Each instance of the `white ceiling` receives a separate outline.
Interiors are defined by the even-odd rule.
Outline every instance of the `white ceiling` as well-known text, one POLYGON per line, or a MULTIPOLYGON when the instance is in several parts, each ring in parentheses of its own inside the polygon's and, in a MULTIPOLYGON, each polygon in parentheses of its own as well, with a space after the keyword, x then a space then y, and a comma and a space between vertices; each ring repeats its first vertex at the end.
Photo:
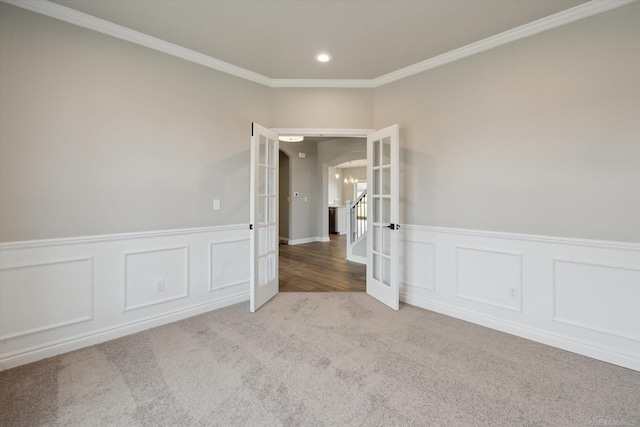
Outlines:
POLYGON ((192 0, 53 0, 58 4, 161 39, 273 79, 373 79, 489 37, 582 4, 586 0, 431 0, 395 1, 301 0, 279 1, 266 0, 200 1, 192 0), (328 64, 318 64, 313 57, 322 50, 330 53, 334 59, 328 64))

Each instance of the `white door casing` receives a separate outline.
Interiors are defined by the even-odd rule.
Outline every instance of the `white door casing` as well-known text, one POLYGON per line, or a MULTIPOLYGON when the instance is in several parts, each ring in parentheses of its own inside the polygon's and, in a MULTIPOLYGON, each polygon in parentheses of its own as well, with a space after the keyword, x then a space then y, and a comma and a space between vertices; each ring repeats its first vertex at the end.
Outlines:
POLYGON ((367 217, 367 272, 366 289, 367 293, 395 310, 399 310, 399 279, 398 275, 399 257, 399 125, 392 126, 370 133, 367 137, 367 174, 369 206, 370 211, 367 217))
POLYGON ((278 293, 278 188, 279 139, 278 134, 254 122, 252 126, 251 149, 250 211, 250 253, 250 311, 254 312, 278 293))

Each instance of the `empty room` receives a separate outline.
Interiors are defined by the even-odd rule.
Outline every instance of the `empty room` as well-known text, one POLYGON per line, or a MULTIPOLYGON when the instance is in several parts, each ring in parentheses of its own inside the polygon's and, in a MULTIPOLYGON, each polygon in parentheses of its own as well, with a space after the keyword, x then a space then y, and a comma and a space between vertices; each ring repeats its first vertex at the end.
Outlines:
POLYGON ((0 0, 0 426, 310 425, 381 426, 392 425, 640 425, 640 4, 637 0, 221 1, 169 0, 0 0))

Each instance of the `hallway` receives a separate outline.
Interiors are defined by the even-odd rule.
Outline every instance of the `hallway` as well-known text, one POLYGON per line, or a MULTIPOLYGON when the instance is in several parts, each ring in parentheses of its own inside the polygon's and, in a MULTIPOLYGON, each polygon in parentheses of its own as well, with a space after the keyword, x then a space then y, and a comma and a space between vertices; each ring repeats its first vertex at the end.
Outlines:
POLYGON ((346 235, 332 235, 329 242, 316 242, 291 246, 282 244, 279 248, 279 292, 364 292, 366 288, 366 265, 346 261, 346 235))

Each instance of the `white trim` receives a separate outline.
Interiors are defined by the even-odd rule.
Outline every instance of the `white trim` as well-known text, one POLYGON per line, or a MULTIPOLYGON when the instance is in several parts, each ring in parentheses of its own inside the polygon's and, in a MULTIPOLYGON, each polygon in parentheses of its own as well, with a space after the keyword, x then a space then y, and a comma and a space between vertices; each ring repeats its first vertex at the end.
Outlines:
POLYGON ((347 261, 353 262, 365 265, 367 264, 367 259, 368 258, 357 255, 355 255, 352 254, 347 257, 347 261))
POLYGON ((311 237, 296 239, 289 239, 288 244, 289 245, 296 245, 308 243, 319 242, 329 242, 331 238, 327 237, 323 237, 315 236, 316 237, 311 237))
POLYGON ((0 336, 0 341, 4 341, 49 330, 94 320, 95 312, 95 277, 94 256, 82 257, 31 263, 6 266, 0 267, 0 271, 8 270, 21 269, 43 266, 89 261, 91 270, 90 275, 91 305, 91 314, 87 316, 71 319, 55 324, 33 328, 28 330, 20 331, 0 336))
POLYGON ((368 134, 374 132, 374 129, 339 129, 307 128, 272 128, 271 130, 282 136, 287 136, 296 135, 308 137, 331 137, 340 138, 344 137, 361 138, 366 138, 368 134))
POLYGON ((145 238, 167 237, 174 236, 236 230, 249 230, 248 224, 241 224, 239 225, 215 226, 181 229, 177 229, 157 231, 137 232, 88 236, 35 240, 11 242, 0 243, 0 251, 42 247, 72 245, 76 244, 97 243, 145 238))
MULTIPOLYGON (((436 292, 436 271, 437 267, 436 258, 436 242, 427 240, 422 241, 410 239, 404 239, 401 235, 400 245, 406 249, 406 243, 417 244, 427 246, 431 246, 431 258, 433 267, 431 273, 432 287, 416 284, 402 280, 399 282, 401 283, 415 288, 427 290, 432 292, 436 292)), ((404 277, 406 277, 406 272, 403 271, 404 277)))
POLYGON ((214 269, 212 257, 213 253, 213 246, 224 244, 235 243, 247 241, 250 241, 250 238, 239 238, 235 239, 231 239, 214 242, 210 242, 208 248, 208 267, 209 283, 208 287, 209 292, 213 292, 246 283, 250 283, 250 278, 243 280, 214 287, 213 278, 214 273, 214 269))
POLYGON ((249 292, 245 291, 237 294, 194 305, 158 315, 151 316, 138 320, 121 324, 114 327, 110 327, 28 348, 4 355, 0 360, 0 371, 29 363, 114 339, 204 313, 249 300, 249 292))
POLYGON ((403 224, 402 228, 406 230, 464 235, 471 236, 496 238, 560 244, 603 248, 621 250, 640 251, 640 243, 594 240, 577 238, 522 234, 505 232, 474 230, 432 226, 408 225, 403 224))
POLYGON ((588 2, 470 44, 415 64, 372 79, 273 79, 215 58, 90 15, 46 0, 0 0, 5 3, 82 27, 162 52, 206 67, 273 88, 376 88, 428 70, 526 37, 633 3, 639 0, 592 0, 588 2))
POLYGON ((375 88, 375 79, 272 79, 269 86, 273 88, 375 88))
POLYGON ((189 281, 190 273, 190 253, 189 249, 190 245, 181 245, 181 246, 147 249, 123 253, 123 271, 124 275, 123 280, 123 301, 124 303, 123 312, 127 312, 133 310, 160 304, 179 299, 186 298, 189 296, 189 291, 190 285, 189 281), (129 284, 127 279, 128 269, 128 257, 132 255, 136 255, 177 250, 183 250, 185 259, 184 292, 174 296, 166 298, 129 306, 127 297, 129 284))
POLYGON ((552 334, 543 330, 526 326, 484 314, 416 296, 411 296, 401 292, 400 297, 402 302, 415 306, 503 332, 562 349, 636 370, 640 372, 640 359, 637 354, 629 353, 602 345, 597 345, 555 333, 552 334))
POLYGON ((640 272, 640 268, 635 266, 590 261, 570 258, 554 257, 552 260, 552 276, 551 280, 552 294, 551 298, 552 310, 552 320, 556 322, 591 330, 597 332, 615 336, 640 342, 640 335, 629 334, 617 331, 607 328, 603 328, 559 317, 557 311, 557 291, 558 287, 557 283, 556 266, 558 262, 609 268, 611 269, 626 270, 640 272))
POLYGON ((455 245, 455 283, 454 288, 456 297, 509 310, 522 313, 523 274, 523 261, 522 252, 509 251, 494 249, 474 247, 463 245, 455 245), (517 305, 513 306, 498 303, 485 299, 479 298, 461 293, 460 288, 460 261, 459 257, 460 249, 464 250, 473 251, 484 253, 492 253, 504 255, 514 256, 518 257, 519 282, 518 285, 517 305))

